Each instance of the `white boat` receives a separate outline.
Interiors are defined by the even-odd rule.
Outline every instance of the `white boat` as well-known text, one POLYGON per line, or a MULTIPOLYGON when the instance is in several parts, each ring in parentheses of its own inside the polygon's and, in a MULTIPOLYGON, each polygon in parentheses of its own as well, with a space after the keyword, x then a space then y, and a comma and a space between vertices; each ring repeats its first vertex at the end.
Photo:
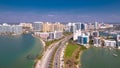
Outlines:
POLYGON ((109 48, 109 50, 112 50, 112 48, 109 48))
POLYGON ((118 55, 117 54, 113 54, 113 56, 117 57, 118 55))
POLYGON ((117 48, 120 49, 120 46, 117 48))

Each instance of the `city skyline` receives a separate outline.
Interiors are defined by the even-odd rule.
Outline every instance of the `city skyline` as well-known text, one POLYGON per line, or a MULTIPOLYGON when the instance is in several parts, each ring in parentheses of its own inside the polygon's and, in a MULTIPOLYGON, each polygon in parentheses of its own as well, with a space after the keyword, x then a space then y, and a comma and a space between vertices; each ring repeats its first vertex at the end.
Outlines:
POLYGON ((0 3, 0 23, 4 23, 4 22, 8 23, 15 22, 13 23, 24 22, 28 22, 41 21, 58 22, 90 22, 96 22, 94 21, 103 22, 115 22, 119 23, 120 21, 120 10, 119 5, 120 7, 120 1, 118 0, 91 0, 93 1, 87 0, 75 0, 77 1, 69 0, 70 1, 64 0, 51 0, 53 1, 45 0, 36 0, 38 1, 30 0, 16 0, 18 1, 12 0, 1 0, 0 3))

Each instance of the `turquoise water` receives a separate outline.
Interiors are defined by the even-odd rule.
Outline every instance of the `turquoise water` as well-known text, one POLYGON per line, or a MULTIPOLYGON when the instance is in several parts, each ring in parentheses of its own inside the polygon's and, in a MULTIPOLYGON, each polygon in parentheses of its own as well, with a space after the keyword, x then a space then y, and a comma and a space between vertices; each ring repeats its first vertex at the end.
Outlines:
POLYGON ((42 50, 42 45, 40 41, 38 40, 40 39, 35 38, 30 34, 25 34, 27 35, 15 36, 0 36, 0 68, 33 68, 35 58, 39 55, 37 54, 40 54, 42 50))
POLYGON ((81 58, 81 62, 82 68, 120 68, 120 50, 114 49, 111 50, 107 48, 91 48, 86 50, 85 50, 82 55, 81 58), (119 56, 114 56, 113 54, 117 54, 119 56))

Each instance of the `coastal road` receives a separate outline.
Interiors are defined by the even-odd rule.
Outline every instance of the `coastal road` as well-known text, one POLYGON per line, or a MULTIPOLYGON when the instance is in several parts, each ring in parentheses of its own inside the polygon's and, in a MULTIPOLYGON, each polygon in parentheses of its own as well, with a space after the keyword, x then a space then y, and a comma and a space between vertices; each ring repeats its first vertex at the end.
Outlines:
POLYGON ((39 60, 35 67, 36 68, 49 68, 50 60, 52 56, 53 52, 58 45, 59 47, 59 43, 60 44, 64 41, 70 37, 71 36, 66 36, 66 37, 62 39, 57 42, 50 45, 45 52, 41 59, 42 60, 39 60))
POLYGON ((61 57, 60 58, 62 50, 64 49, 66 44, 71 37, 72 39, 72 36, 70 36, 66 38, 65 37, 64 41, 62 41, 60 45, 55 54, 53 64, 53 68, 61 68, 60 65, 62 63, 60 59, 61 57))

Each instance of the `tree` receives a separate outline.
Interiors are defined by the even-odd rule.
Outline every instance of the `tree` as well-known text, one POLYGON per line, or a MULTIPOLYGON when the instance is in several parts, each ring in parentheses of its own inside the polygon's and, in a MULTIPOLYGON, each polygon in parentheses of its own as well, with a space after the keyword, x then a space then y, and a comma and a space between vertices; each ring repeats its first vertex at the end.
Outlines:
POLYGON ((89 41, 90 46, 91 45, 93 45, 93 40, 91 38, 89 41))

